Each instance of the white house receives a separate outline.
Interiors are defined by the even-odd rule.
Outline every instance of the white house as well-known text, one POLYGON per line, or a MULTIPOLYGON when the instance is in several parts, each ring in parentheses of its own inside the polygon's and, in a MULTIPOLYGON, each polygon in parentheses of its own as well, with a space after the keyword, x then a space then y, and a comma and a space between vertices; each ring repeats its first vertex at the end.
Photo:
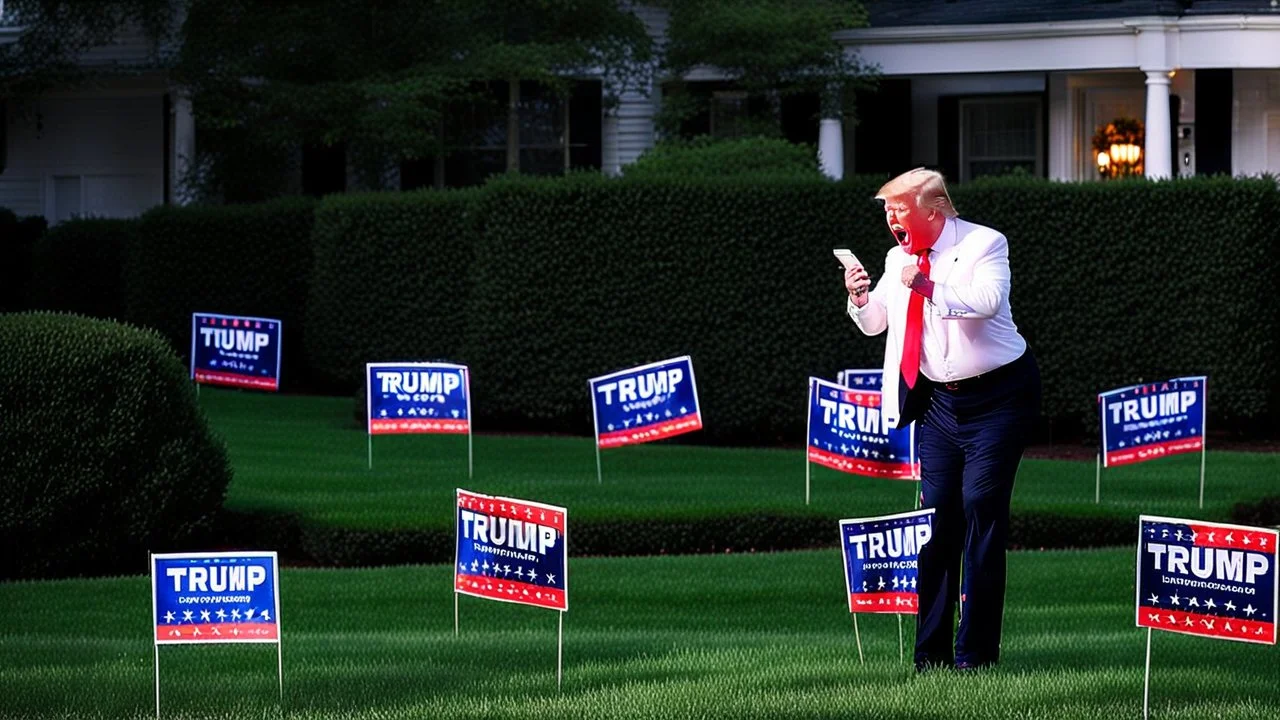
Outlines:
MULTIPOLYGON (((53 91, 22 107, 0 97, 0 205, 23 215, 43 215, 52 223, 77 215, 124 217, 136 215, 156 205, 174 201, 187 158, 192 154, 194 134, 190 103, 170 87, 165 73, 156 67, 155 58, 162 49, 151 45, 140 32, 120 36, 114 43, 91 50, 81 60, 86 67, 108 71, 108 75, 76 90, 53 91)), ((15 42, 22 30, 0 17, 0 44, 15 42)))
POLYGON ((961 181, 1011 163, 1056 180, 1084 180, 1098 177, 1091 138, 1099 126, 1124 115, 1145 124, 1144 172, 1150 176, 1280 173, 1280 6, 1275 0, 1113 0, 1109 2, 1030 2, 1010 0, 920 0, 911 3, 870 2, 871 27, 837 33, 841 43, 882 72, 884 102, 859 108, 867 128, 853 133, 854 172, 932 164, 961 181))
MULTIPOLYGON (((1280 173, 1280 0, 866 0, 870 27, 837 32, 837 41, 882 75, 877 93, 859 97, 857 127, 817 122, 817 99, 792 98, 782 108, 781 126, 787 138, 821 144, 820 155, 829 174, 893 173, 919 165, 937 166, 956 182, 1015 168, 1061 181, 1098 178, 1091 138, 1099 126, 1119 117, 1135 117, 1145 125, 1144 172, 1153 176, 1280 173)), ((0 204, 23 214, 42 214, 54 222, 76 215, 129 216, 177 199, 180 180, 197 141, 189 105, 160 70, 147 70, 151 49, 139 34, 90 52, 85 63, 128 71, 85 88, 48 94, 29 107, 0 109, 0 204)), ((602 110, 600 81, 587 80, 566 104, 523 91, 539 132, 522 153, 535 168, 592 167, 613 175, 656 143, 655 119, 664 97, 660 78, 652 86, 625 94, 614 110, 602 110)), ((474 183, 501 166, 505 148, 480 146, 432 167, 403 165, 392 184, 404 188, 439 182, 449 185, 474 183)), ((710 68, 685 79, 714 97, 711 111, 693 131, 731 134, 735 114, 749 101, 710 68)), ((351 185, 343 157, 330 152, 310 164, 324 169, 324 182, 301 180, 298 186, 319 193, 345 190, 351 185)), ((660 43, 667 24, 665 11, 640 4, 635 10, 660 43)), ((21 32, 0 20, 0 43, 12 42, 21 32)))

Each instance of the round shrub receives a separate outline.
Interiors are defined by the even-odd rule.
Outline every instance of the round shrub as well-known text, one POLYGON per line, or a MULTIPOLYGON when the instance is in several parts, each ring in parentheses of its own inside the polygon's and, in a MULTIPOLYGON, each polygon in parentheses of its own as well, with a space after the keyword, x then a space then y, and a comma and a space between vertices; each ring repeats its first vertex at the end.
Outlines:
POLYGON ((225 447, 211 434, 181 362, 158 333, 102 320, 46 312, 0 315, 0 479, 0 579, 142 572, 147 553, 192 548, 206 536, 222 503, 231 474, 225 447))

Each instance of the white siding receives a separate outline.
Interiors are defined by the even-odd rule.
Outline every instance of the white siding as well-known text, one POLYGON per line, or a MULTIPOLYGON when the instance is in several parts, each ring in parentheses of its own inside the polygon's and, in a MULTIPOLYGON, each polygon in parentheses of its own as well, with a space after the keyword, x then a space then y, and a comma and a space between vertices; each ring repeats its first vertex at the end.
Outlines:
POLYGON ((22 214, 43 214, 53 223, 74 215, 130 218, 164 201, 163 91, 158 87, 150 94, 62 94, 41 98, 25 114, 12 113, 8 121, 8 164, 0 179, 0 205, 9 205, 22 214))
POLYGON ((121 33, 112 43, 91 49, 81 56, 81 65, 98 68, 112 66, 133 67, 153 64, 157 48, 139 28, 131 28, 121 33))
MULTIPOLYGON (((617 107, 611 115, 604 118, 602 137, 602 169, 606 174, 617 175, 622 165, 629 164, 654 145, 655 139, 654 119, 661 102, 659 89, 651 86, 641 91, 633 91, 622 94, 617 107)), ((663 9, 645 5, 636 5, 632 9, 644 23, 656 45, 660 45, 665 39, 668 22, 668 12, 663 9)))

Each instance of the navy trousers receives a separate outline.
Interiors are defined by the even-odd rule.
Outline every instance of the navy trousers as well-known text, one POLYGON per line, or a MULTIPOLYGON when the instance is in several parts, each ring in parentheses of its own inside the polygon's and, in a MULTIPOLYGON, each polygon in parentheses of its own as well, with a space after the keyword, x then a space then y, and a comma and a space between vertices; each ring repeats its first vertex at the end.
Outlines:
POLYGON ((979 666, 997 663, 999 657, 1006 579, 1006 552, 1011 494, 1023 452, 1039 413, 1041 389, 1038 367, 1029 350, 1016 361, 978 378, 949 385, 933 383, 917 427, 922 484, 922 507, 935 509, 932 539, 920 550, 918 568, 918 607, 915 658, 917 668, 938 665, 979 666), (953 649, 953 624, 961 592, 964 596, 953 649))

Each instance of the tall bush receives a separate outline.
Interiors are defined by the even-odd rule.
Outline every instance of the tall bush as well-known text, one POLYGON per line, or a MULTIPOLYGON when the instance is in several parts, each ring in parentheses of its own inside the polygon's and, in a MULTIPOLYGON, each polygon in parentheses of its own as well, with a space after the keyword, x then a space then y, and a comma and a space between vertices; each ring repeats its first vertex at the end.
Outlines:
POLYGON ((125 252, 138 223, 132 219, 76 219, 63 222, 53 228, 36 243, 32 260, 32 279, 29 295, 31 309, 70 312, 99 318, 122 319, 124 315, 123 265, 125 252))
POLYGON ((212 529, 214 516, 220 509, 231 473, 224 447, 210 432, 181 363, 159 334, 107 321, 49 313, 0 314, 0 462, 0 578, 25 578, 143 571, 147 550, 188 549, 212 529))
POLYGON ((419 191, 327 197, 318 209, 314 231, 315 265, 308 303, 306 349, 318 380, 329 386, 348 389, 361 383, 365 362, 457 359, 465 329, 469 278, 477 235, 473 207, 477 194, 472 191, 419 191))
POLYGON ((27 295, 31 272, 31 259, 34 246, 47 229, 47 223, 43 217, 31 216, 20 218, 7 208, 0 208, 0 312, 21 310, 27 307, 27 295))
POLYGON ((316 202, 308 198, 291 198, 258 205, 170 207, 155 208, 142 216, 125 263, 125 316, 130 322, 157 329, 185 359, 189 354, 191 343, 191 314, 196 311, 279 318, 283 322, 282 388, 305 385, 307 371, 301 350, 304 341, 303 326, 308 279, 312 262, 311 233, 316 202))

